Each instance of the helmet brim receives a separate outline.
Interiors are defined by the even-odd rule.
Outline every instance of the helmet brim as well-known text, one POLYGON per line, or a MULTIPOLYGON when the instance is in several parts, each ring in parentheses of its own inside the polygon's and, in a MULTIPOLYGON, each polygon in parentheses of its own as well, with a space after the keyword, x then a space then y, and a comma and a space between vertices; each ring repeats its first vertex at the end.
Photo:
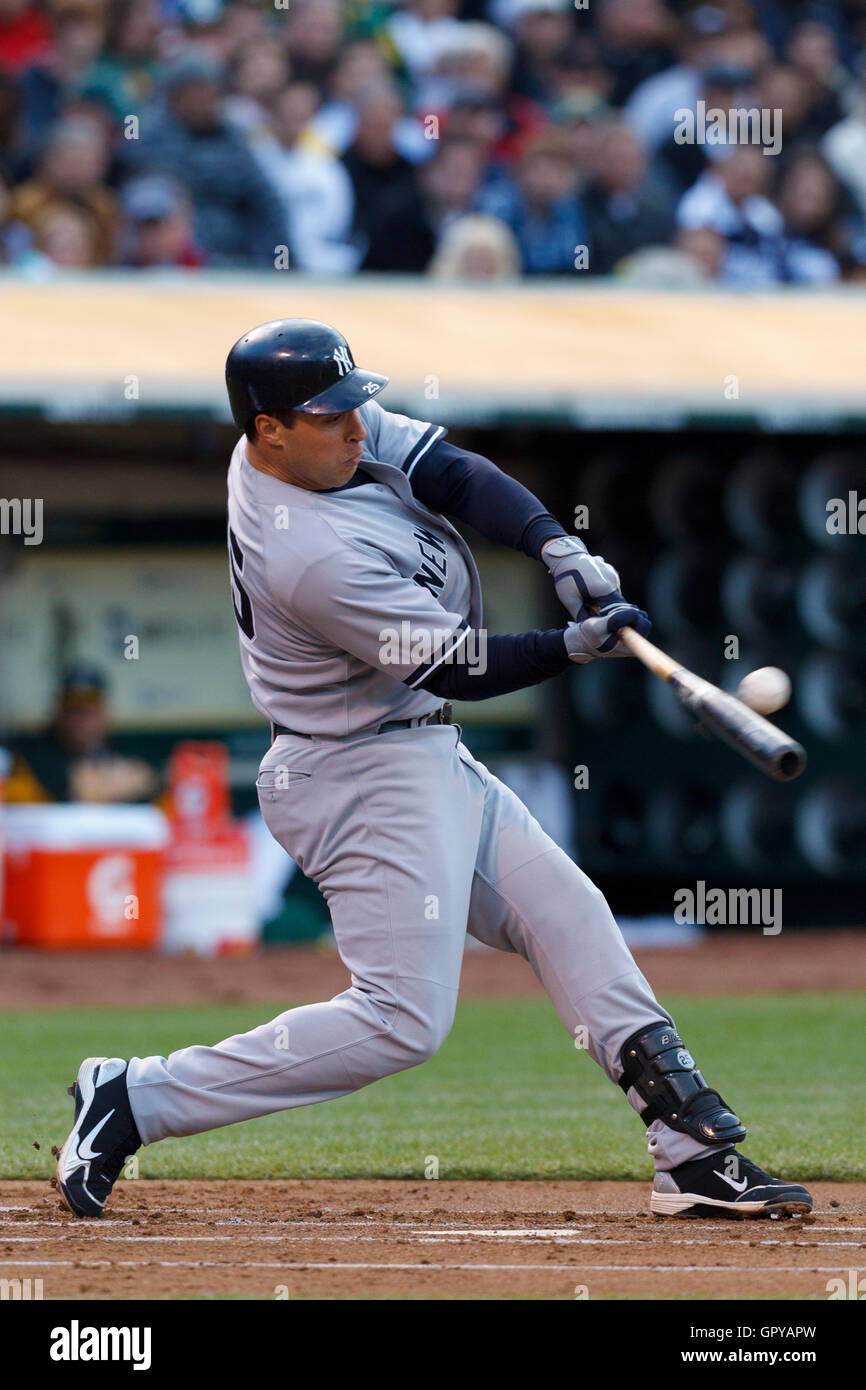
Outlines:
POLYGON ((292 408, 303 413, 316 414, 336 414, 355 409, 379 394, 389 381, 387 376, 371 372, 355 367, 344 377, 321 393, 292 408))

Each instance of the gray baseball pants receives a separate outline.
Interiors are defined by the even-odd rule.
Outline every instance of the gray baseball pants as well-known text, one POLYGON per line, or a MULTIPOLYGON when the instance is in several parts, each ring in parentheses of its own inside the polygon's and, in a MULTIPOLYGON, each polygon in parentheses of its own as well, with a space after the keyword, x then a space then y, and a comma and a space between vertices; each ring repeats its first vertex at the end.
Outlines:
MULTIPOLYGON (((461 745, 459 726, 432 725, 340 739, 281 736, 264 757, 257 782, 261 811, 274 837, 319 886, 328 903, 340 956, 351 973, 351 986, 333 999, 288 1010, 270 1022, 212 1046, 192 1045, 168 1055, 131 1059, 128 1072, 130 1103, 143 1142, 188 1135, 283 1110, 339 1097, 434 1056, 453 1024, 466 932, 496 949, 517 952, 529 961, 570 1034, 581 1041, 614 1082, 621 1074, 618 1057, 622 1042, 644 1024, 671 1020, 637 967, 601 892, 544 832, 520 800, 461 745)), ((656 1120, 647 1132, 656 1168, 669 1168, 710 1149, 656 1120)), ((628 1097, 638 1111, 643 1106, 632 1090, 628 1097)))

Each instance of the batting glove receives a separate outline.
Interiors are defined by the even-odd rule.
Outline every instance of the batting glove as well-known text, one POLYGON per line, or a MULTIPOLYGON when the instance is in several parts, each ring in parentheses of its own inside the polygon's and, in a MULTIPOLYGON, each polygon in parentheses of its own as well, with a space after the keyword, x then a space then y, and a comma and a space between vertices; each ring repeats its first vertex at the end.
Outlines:
POLYGON ((562 536, 551 540, 543 547, 542 556, 553 578, 558 597, 573 620, 579 622, 589 617, 599 608, 606 608, 611 601, 624 602, 619 591, 620 577, 616 569, 601 557, 590 555, 582 541, 575 537, 562 536))
POLYGON ((652 625, 646 613, 632 605, 622 602, 612 606, 602 615, 587 618, 579 622, 569 623, 565 630, 565 644, 570 660, 578 664, 584 664, 594 659, 604 657, 624 657, 630 654, 617 635, 620 628, 629 626, 644 636, 648 635, 652 625))

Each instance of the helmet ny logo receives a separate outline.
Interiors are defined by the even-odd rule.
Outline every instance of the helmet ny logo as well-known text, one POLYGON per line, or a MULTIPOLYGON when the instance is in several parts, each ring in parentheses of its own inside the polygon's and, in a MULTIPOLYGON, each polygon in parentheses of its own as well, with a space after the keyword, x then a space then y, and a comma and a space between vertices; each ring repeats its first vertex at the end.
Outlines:
POLYGON ((347 346, 340 346, 334 349, 333 358, 338 366, 340 376, 347 375, 353 368, 353 363, 347 346))

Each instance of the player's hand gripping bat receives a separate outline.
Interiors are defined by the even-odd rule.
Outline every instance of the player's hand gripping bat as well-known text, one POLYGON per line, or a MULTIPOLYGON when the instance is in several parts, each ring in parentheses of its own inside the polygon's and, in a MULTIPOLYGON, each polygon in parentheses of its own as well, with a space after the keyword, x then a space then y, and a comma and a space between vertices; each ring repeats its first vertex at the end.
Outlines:
POLYGON ((623 627, 619 633, 621 641, 642 664, 670 685, 679 699, 701 724, 775 780, 788 781, 798 777, 806 766, 806 752, 801 745, 737 698, 687 670, 656 646, 631 628, 623 627))

